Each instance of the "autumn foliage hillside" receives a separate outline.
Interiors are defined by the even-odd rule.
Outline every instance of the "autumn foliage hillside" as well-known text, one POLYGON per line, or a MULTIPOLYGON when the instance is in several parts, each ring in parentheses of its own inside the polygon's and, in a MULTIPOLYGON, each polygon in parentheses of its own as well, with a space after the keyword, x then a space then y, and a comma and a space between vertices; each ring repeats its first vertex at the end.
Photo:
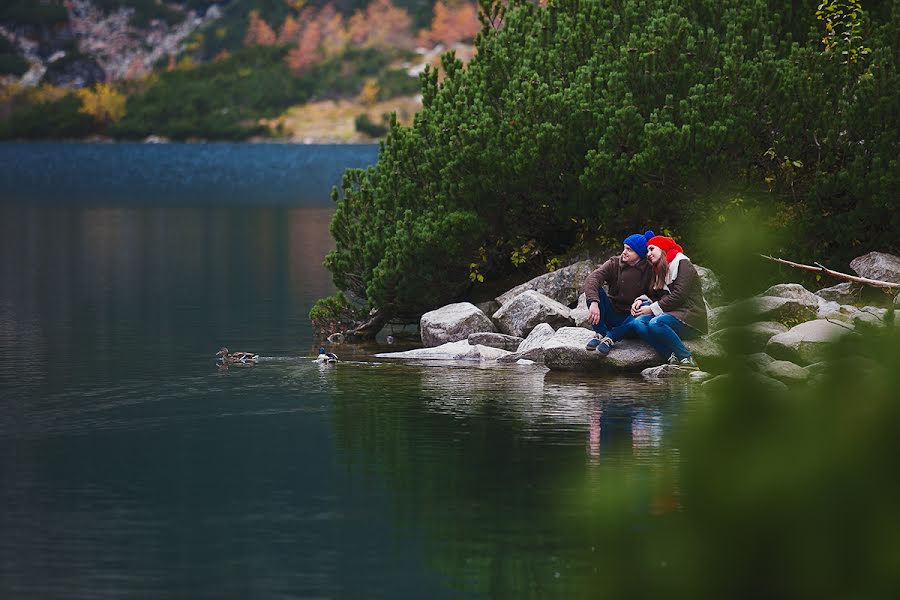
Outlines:
MULTIPOLYGON (((0 138, 14 139, 100 136, 138 140, 154 134, 174 139, 246 139, 253 136, 306 137, 284 127, 297 120, 278 118, 290 109, 312 102, 340 101, 342 107, 355 106, 357 131, 362 137, 383 135, 388 114, 402 104, 408 114, 408 100, 392 105, 392 98, 416 98, 420 90, 418 75, 427 63, 438 64, 441 51, 455 47, 471 48, 481 27, 473 0, 374 0, 368 3, 318 0, 233 0, 211 10, 205 0, 161 4, 110 0, 65 2, 84 21, 86 6, 101 16, 128 5, 132 21, 139 18, 155 27, 173 15, 204 15, 204 25, 185 38, 178 51, 162 56, 149 71, 136 67, 125 73, 110 73, 87 86, 90 90, 76 93, 77 84, 56 89, 46 81, 34 86, 7 77, 0 100, 0 138), (87 92, 100 99, 103 108, 86 103, 87 92)), ((19 77, 26 66, 9 57, 10 71, 19 77)), ((82 39, 69 54, 80 57, 88 46, 82 39)))

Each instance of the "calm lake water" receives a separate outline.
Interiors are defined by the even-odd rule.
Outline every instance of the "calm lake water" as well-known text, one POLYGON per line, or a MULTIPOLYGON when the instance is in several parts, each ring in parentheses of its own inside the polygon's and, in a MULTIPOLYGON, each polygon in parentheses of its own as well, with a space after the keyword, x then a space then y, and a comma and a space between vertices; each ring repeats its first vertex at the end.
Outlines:
POLYGON ((605 501, 626 489, 647 490, 633 512, 650 516, 662 482, 678 464, 671 440, 673 418, 690 403, 687 388, 650 385, 635 377, 602 379, 551 373, 540 367, 399 364, 370 357, 388 347, 339 348, 343 362, 323 367, 309 359, 314 342, 307 314, 314 300, 334 291, 322 261, 329 248, 330 188, 345 167, 362 167, 375 161, 377 147, 252 145, 0 145, 0 531, 0 597, 5 598, 394 598, 597 597, 596 563, 616 549, 593 528, 605 501), (213 356, 221 345, 262 354, 258 368, 218 371, 213 356))

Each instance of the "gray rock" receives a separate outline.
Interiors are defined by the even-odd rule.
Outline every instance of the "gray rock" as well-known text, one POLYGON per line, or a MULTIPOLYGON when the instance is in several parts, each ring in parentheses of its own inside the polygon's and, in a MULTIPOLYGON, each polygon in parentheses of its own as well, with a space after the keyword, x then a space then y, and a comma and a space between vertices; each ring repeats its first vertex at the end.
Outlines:
POLYGON ((466 340, 471 333, 482 332, 495 332, 496 328, 489 318, 476 307, 468 302, 451 304, 423 314, 420 320, 421 337, 423 344, 427 347, 434 347, 445 343, 466 340))
POLYGON ((700 383, 711 378, 713 375, 707 372, 697 370, 699 371, 694 371, 690 372, 690 378, 692 381, 700 383))
POLYGON ((583 292, 579 297, 576 308, 572 309, 570 315, 574 322, 575 326, 591 329, 591 325, 589 321, 589 310, 586 304, 586 296, 583 292))
POLYGON ((493 315, 493 319, 497 324, 497 328, 502 332, 512 336, 526 337, 539 323, 546 323, 555 328, 571 325, 570 308, 536 291, 527 290, 506 303, 493 315))
POLYGON ((765 297, 773 297, 794 299, 800 301, 804 304, 811 306, 818 306, 822 299, 799 284, 792 283, 774 285, 758 296, 765 297))
POLYGON ((399 352, 381 353, 374 355, 379 358, 426 360, 484 361, 493 361, 511 353, 500 349, 480 345, 470 345, 466 339, 461 341, 450 342, 434 347, 429 347, 399 352))
POLYGON ((723 328, 725 324, 725 318, 730 307, 731 306, 724 306, 712 308, 707 310, 708 320, 708 328, 709 332, 713 332, 723 328))
POLYGON ((534 290, 567 306, 576 302, 583 285, 585 279, 595 267, 593 261, 584 260, 540 276, 509 290, 496 298, 500 305, 504 305, 526 291, 534 290))
POLYGON ((726 354, 721 345, 706 337, 684 341, 686 347, 691 353, 694 359, 700 367, 707 371, 720 372, 725 369, 728 365, 726 354))
POLYGON ((870 253, 853 259, 850 263, 850 267, 861 277, 894 283, 900 283, 900 257, 894 255, 878 252, 870 252, 870 253))
POLYGON ((804 382, 809 378, 810 374, 807 370, 789 361, 775 360, 767 365, 761 370, 762 374, 780 381, 790 386, 796 385, 804 382))
POLYGON ((717 276, 711 269, 697 265, 694 266, 701 280, 701 285, 704 297, 710 307, 717 307, 722 305, 724 301, 724 297, 721 286, 717 276))
POLYGON ((747 299, 728 306, 724 312, 718 315, 717 324, 721 326, 740 325, 765 321, 773 321, 788 325, 800 323, 817 318, 820 298, 810 293, 809 297, 793 298, 787 298, 771 296, 759 296, 747 299))
POLYGON ((341 333, 334 333, 327 337, 327 341, 332 344, 340 344, 344 342, 344 335, 341 333))
POLYGON ((745 361, 748 367, 755 371, 762 371, 770 364, 776 360, 764 352, 758 352, 750 355, 746 357, 745 361))
POLYGON ((781 323, 765 321, 745 326, 727 328, 716 331, 708 336, 710 340, 730 348, 740 345, 740 350, 746 353, 759 352, 764 349, 769 339, 775 335, 786 332, 788 328, 781 323))
POLYGON ((876 325, 884 325, 887 313, 887 309, 870 306, 863 306, 854 317, 854 322, 856 323, 863 322, 876 325))
MULTIPOLYGON (((787 391, 788 387, 780 381, 759 373, 752 372, 748 376, 752 382, 772 392, 782 392, 787 391)), ((706 392, 716 393, 731 386, 734 375, 728 374, 723 374, 703 382, 701 385, 706 392)))
POLYGON ((519 353, 523 353, 535 348, 542 348, 545 343, 556 333, 553 327, 546 323, 540 323, 530 332, 527 338, 520 343, 516 350, 519 353))
POLYGON ((799 324, 788 331, 775 336, 767 343, 766 352, 774 358, 794 362, 801 365, 805 365, 823 360, 829 346, 850 332, 846 326, 823 320, 815 320, 799 324))
POLYGON ((845 282, 818 290, 814 294, 828 301, 835 302, 839 304, 848 304, 858 300, 860 291, 859 287, 853 285, 849 282, 845 282))
POLYGON ((696 371, 675 366, 675 365, 664 364, 657 366, 648 368, 641 371, 641 375, 646 379, 652 380, 665 379, 688 379, 696 371))
POLYGON ((638 372, 648 367, 659 365, 665 361, 654 350, 639 340, 625 340, 616 344, 609 354, 605 356, 595 351, 587 351, 584 346, 594 335, 592 331, 578 327, 562 327, 544 346, 544 365, 553 370, 596 372, 613 372, 617 371, 638 372))
POLYGON ((543 363, 543 347, 534 347, 521 352, 515 352, 505 356, 500 357, 496 360, 500 363, 516 363, 520 360, 529 360, 535 363, 543 363))
POLYGON ((487 300, 489 301, 481 302, 474 305, 486 315, 492 315, 500 308, 500 304, 495 300, 487 300))
MULTIPOLYGON (((583 328, 573 327, 562 327, 544 346, 543 362, 546 366, 553 370, 599 372, 638 372, 647 368, 663 364, 668 357, 662 357, 641 340, 627 339, 615 344, 609 354, 605 356, 595 351, 587 351, 584 346, 593 336, 593 332, 583 328)), ((705 368, 708 364, 717 366, 724 358, 724 354, 719 346, 705 339, 685 341, 686 346, 692 353, 696 361, 705 368)))
POLYGON ((510 351, 516 351, 520 344, 524 341, 522 337, 511 336, 499 333, 483 332, 470 334, 468 337, 468 343, 471 345, 483 345, 510 351))

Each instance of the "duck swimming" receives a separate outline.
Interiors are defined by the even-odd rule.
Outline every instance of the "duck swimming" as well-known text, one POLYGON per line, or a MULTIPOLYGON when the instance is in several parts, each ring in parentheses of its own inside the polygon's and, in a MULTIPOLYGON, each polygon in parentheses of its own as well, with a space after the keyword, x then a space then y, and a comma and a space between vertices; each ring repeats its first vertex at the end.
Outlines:
POLYGON ((325 347, 319 347, 319 354, 316 360, 320 362, 334 363, 338 361, 338 357, 334 353, 326 352, 325 347))
POLYGON ((244 365, 252 365, 257 363, 259 359, 259 355, 251 352, 236 352, 230 353, 226 347, 222 347, 216 355, 224 366, 233 365, 239 366, 244 365))

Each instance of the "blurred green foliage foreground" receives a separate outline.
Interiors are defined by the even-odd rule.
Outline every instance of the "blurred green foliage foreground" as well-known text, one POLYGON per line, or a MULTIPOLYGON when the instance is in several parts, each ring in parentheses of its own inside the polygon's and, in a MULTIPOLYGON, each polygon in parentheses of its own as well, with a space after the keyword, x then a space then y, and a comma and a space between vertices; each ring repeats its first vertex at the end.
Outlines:
POLYGON ((623 495, 598 507, 593 535, 617 544, 603 549, 612 558, 598 560, 597 584, 606 592, 595 597, 634 598, 893 598, 900 585, 900 485, 896 476, 900 449, 900 337, 895 326, 846 336, 833 350, 821 373, 806 387, 788 392, 771 392, 736 361, 730 382, 705 394, 699 410, 684 418, 678 442, 682 451, 677 497, 669 513, 651 517, 652 523, 634 515, 631 498, 623 495))
MULTIPOLYGON (((331 230, 337 246, 325 261, 338 288, 380 310, 402 314, 418 314, 462 297, 481 281, 495 281, 530 265, 538 272, 555 258, 590 240, 619 242, 628 233, 649 228, 682 236, 703 223, 702 237, 719 236, 717 214, 735 188, 751 191, 772 217, 759 227, 790 232, 784 250, 796 260, 839 264, 872 250, 897 252, 900 211, 895 210, 900 174, 897 119, 900 96, 896 40, 900 38, 897 0, 882 2, 829 0, 821 6, 787 0, 624 0, 616 2, 553 0, 545 8, 526 0, 482 1, 483 29, 476 42, 477 54, 466 67, 451 55, 444 56, 442 80, 434 70, 422 75, 423 108, 411 127, 392 125, 375 168, 345 174, 331 230)), ((708 257, 689 252, 702 265, 708 257)))

